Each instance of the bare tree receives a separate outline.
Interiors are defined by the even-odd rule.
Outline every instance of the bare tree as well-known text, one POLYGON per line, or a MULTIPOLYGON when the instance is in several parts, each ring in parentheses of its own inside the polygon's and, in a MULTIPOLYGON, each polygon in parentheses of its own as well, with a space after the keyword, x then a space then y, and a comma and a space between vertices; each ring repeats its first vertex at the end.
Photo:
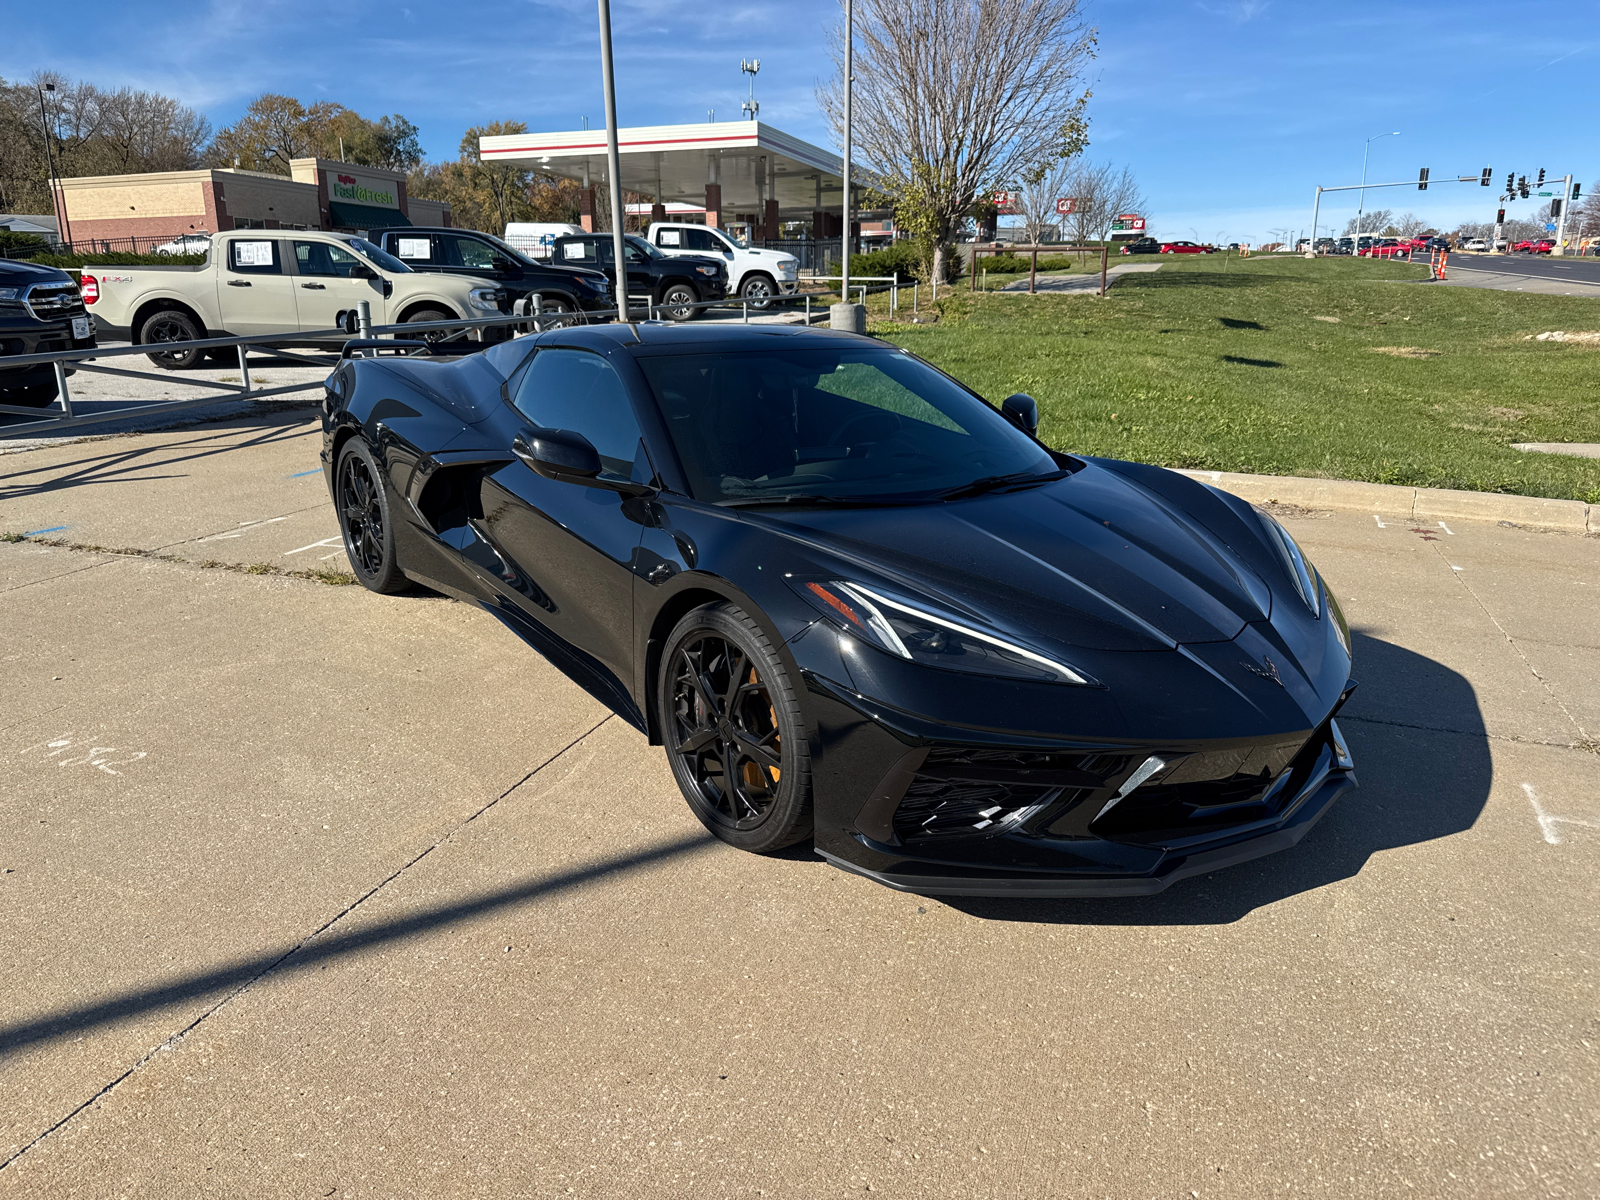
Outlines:
POLYGON ((1025 242, 1036 244, 1042 240, 1047 230, 1061 230, 1071 218, 1057 213, 1056 201, 1071 195, 1068 189, 1073 170, 1067 161, 1058 160, 1040 168, 1026 177, 1020 192, 1025 242))
MULTIPOLYGON (((1095 52, 1095 33, 1082 22, 1079 0, 859 0, 855 6, 853 140, 856 156, 900 202, 896 221, 933 241, 933 268, 938 278, 945 272, 944 247, 982 192, 1022 178, 1041 165, 1074 156, 1085 143, 1084 109, 1088 99, 1082 73, 1095 52)), ((835 73, 818 91, 819 102, 842 139, 843 29, 836 26, 831 35, 835 73)))
POLYGON ((1148 217, 1143 196, 1130 170, 1126 167, 1118 169, 1110 164, 1079 163, 1066 176, 1062 194, 1075 200, 1074 212, 1066 218, 1073 241, 1081 245, 1108 238, 1112 225, 1120 215, 1136 213, 1148 217))
POLYGON ((1412 213, 1408 212, 1392 222, 1392 226, 1398 231, 1398 236, 1405 237, 1413 237, 1422 232, 1427 225, 1426 221, 1412 213))

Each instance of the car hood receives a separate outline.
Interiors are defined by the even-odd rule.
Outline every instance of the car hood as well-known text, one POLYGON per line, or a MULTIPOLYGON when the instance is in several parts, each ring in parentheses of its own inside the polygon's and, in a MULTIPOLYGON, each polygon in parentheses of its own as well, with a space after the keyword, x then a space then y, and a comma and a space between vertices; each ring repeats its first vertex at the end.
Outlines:
POLYGON ((1272 602, 1269 587, 1227 544, 1167 499, 1114 472, 1090 464, 1070 477, 1039 487, 926 506, 761 512, 815 546, 859 563, 863 571, 906 593, 942 600, 998 626, 1032 634, 1066 645, 1107 650, 1153 650, 1236 639, 1248 623, 1268 619, 1272 602))
POLYGON ((61 269, 17 260, 7 260, 0 264, 0 283, 15 285, 46 282, 74 282, 73 278, 61 269))

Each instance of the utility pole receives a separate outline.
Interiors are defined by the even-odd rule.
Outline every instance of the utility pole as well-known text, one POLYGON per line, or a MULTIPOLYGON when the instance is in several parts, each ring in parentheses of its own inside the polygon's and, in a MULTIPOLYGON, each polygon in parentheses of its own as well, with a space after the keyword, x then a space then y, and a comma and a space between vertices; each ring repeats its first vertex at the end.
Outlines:
POLYGON ((851 140, 852 136, 851 111, 853 76, 853 0, 845 0, 846 26, 844 74, 844 138, 842 164, 842 201, 843 225, 841 241, 841 302, 830 310, 830 327, 865 333, 865 307, 851 304, 849 295, 851 226, 851 140))
POLYGON ((612 215, 618 317, 621 322, 630 321, 624 230, 624 213, 620 172, 620 162, 609 5, 609 0, 598 0, 604 95, 608 140, 609 195, 612 215))
POLYGON ((1358 211, 1352 249, 1352 257, 1359 256, 1360 250, 1361 223, 1364 210, 1364 186, 1366 182, 1368 161, 1371 141, 1386 136, 1399 136, 1399 130, 1386 134, 1374 135, 1366 140, 1363 159, 1362 182, 1363 187, 1360 193, 1358 204, 1358 211))
POLYGON ((1553 254, 1564 254, 1563 244, 1565 235, 1567 216, 1571 203, 1572 176, 1569 172, 1564 178, 1562 192, 1561 209, 1557 222, 1557 229, 1554 234, 1556 243, 1553 254))
POLYGON ((70 222, 66 210, 64 191, 59 185, 59 177, 56 172, 50 146, 50 123, 46 113, 43 91, 55 92, 56 88, 54 82, 46 82, 38 92, 41 111, 41 130, 45 145, 49 175, 52 191, 52 202, 56 209, 58 220, 58 243, 60 239, 60 233, 65 231, 67 247, 71 246, 70 222))

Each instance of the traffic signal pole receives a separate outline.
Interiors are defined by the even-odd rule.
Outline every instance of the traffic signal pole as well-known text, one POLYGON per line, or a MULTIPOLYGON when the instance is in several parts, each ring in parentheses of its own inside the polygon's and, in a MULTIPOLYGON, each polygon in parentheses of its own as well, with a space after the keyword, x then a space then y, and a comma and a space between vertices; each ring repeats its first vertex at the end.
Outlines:
MULTIPOLYGON (((1429 180, 1424 167, 1424 173, 1418 180, 1378 183, 1365 183, 1327 187, 1318 185, 1315 190, 1311 238, 1311 245, 1314 253, 1316 243, 1320 200, 1323 193, 1353 190, 1361 191, 1380 188, 1401 186, 1414 187, 1424 191, 1429 183, 1451 182, 1452 180, 1429 180)), ((1458 176, 1453 182, 1488 184, 1489 170, 1487 167, 1481 176, 1458 176)), ((1358 240, 1353 249, 1359 253, 1358 240)))
POLYGON ((1568 174, 1563 181, 1561 209, 1558 217, 1555 238, 1556 243, 1552 254, 1564 254, 1565 233, 1567 217, 1571 204, 1572 175, 1568 174))

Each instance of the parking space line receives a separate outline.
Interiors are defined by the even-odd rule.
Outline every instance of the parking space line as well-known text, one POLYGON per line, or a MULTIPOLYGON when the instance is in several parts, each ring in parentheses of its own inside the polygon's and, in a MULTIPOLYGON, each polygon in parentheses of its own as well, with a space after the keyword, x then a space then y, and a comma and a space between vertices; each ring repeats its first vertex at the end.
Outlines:
POLYGON ((1377 525, 1380 529, 1388 527, 1386 525, 1377 514, 1373 514, 1373 518, 1377 525))
POLYGON ((311 470, 305 471, 287 476, 288 479, 293 479, 321 473, 322 469, 321 467, 311 470))
POLYGON ((23 536, 30 537, 51 533, 63 531, 71 527, 66 525, 30 531, 25 531, 23 536))
POLYGON ((203 542, 241 537, 245 533, 270 523, 275 523, 287 520, 286 515, 272 518, 240 522, 239 528, 235 531, 218 534, 199 539, 203 542))
POLYGON ((1449 529, 1449 528, 1443 520, 1437 522, 1439 528, 1443 529, 1447 535, 1454 536, 1453 531, 1449 529))
POLYGON ((1555 815, 1547 813, 1541 804, 1537 790, 1532 784, 1525 782, 1521 785, 1533 809, 1545 841, 1552 845, 1560 845, 1564 843, 1564 839, 1555 827, 1558 822, 1596 829, 1600 829, 1600 822, 1591 821, 1555 815))
POLYGON ((336 535, 283 553, 282 557, 300 553, 307 550, 332 546, 342 546, 342 536, 336 535))

